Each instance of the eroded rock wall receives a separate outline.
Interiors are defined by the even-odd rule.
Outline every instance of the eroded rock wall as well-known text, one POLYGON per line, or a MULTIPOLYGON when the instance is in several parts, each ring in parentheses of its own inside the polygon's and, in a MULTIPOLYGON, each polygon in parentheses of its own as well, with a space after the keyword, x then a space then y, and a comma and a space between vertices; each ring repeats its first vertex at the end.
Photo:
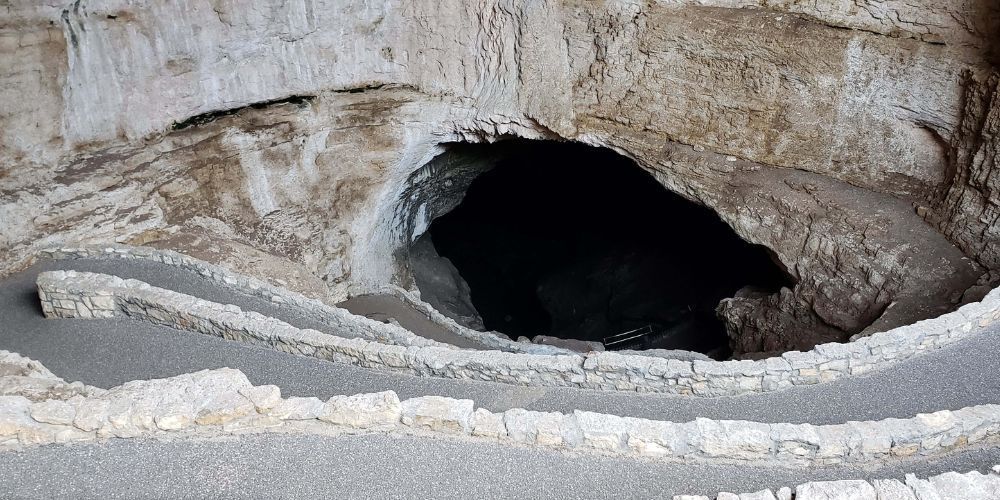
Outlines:
POLYGON ((970 72, 967 76, 967 91, 960 132, 953 138, 953 147, 949 165, 953 170, 954 176, 944 199, 938 204, 939 212, 928 217, 935 220, 952 240, 985 267, 994 271, 988 278, 989 282, 996 283, 1000 278, 996 271, 1000 266, 1000 75, 996 71, 986 74, 974 74, 970 72))
POLYGON ((222 0, 33 2, 14 0, 0 24, 0 219, 0 267, 15 269, 42 245, 113 240, 175 248, 325 298, 395 280, 398 254, 417 234, 399 223, 412 174, 442 151, 442 142, 495 140, 507 136, 569 139, 612 148, 653 172, 666 186, 717 211, 744 239, 769 247, 799 284, 776 297, 740 297, 727 309, 737 351, 784 350, 904 323, 948 309, 987 269, 998 269, 996 31, 999 8, 988 0, 933 2, 768 2, 717 0, 706 6, 682 1, 403 1, 387 3, 324 0, 242 3, 222 0))

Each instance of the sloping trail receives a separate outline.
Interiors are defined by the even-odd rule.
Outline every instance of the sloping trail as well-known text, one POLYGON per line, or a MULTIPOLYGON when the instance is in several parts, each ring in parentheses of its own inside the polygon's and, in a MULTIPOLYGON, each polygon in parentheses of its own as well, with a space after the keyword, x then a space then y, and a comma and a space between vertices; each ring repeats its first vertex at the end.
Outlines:
POLYGON ((674 463, 589 455, 573 455, 540 449, 424 438, 378 435, 339 436, 285 435, 271 433, 223 440, 181 440, 170 442, 147 439, 118 440, 99 445, 51 446, 10 454, 0 461, 0 492, 13 492, 32 498, 335 498, 425 498, 448 499, 499 498, 670 498, 676 494, 715 494, 720 491, 749 492, 818 480, 903 478, 907 472, 923 477, 953 470, 985 472, 1000 459, 1000 449, 973 449, 932 461, 893 461, 871 468, 839 466, 794 469, 745 465, 674 463))
POLYGON ((46 320, 41 314, 34 284, 38 272, 56 268, 117 274, 215 301, 234 304, 274 316, 298 326, 321 327, 278 305, 208 283, 196 274, 144 261, 45 261, 0 283, 0 347, 37 359, 61 377, 101 387, 112 387, 130 380, 166 377, 204 369, 228 366, 242 370, 254 384, 277 384, 285 395, 329 397, 333 395, 394 390, 403 398, 437 395, 476 400, 477 405, 495 412, 517 407, 533 410, 569 412, 575 409, 662 420, 687 421, 700 417, 774 422, 828 424, 848 421, 911 417, 917 413, 1000 402, 1000 351, 995 347, 1000 339, 1000 326, 993 326, 988 332, 874 373, 814 386, 803 386, 776 392, 724 398, 703 398, 561 388, 523 387, 497 383, 408 376, 302 357, 136 321, 116 320, 46 320))
MULTIPOLYGON (((393 435, 321 436, 272 433, 210 440, 117 440, 95 444, 43 447, 6 455, 0 463, 0 491, 35 498, 223 497, 254 498, 273 496, 358 498, 611 497, 671 498, 675 494, 753 491, 815 480, 901 478, 905 472, 925 476, 950 471, 987 470, 1000 461, 1000 447, 974 447, 933 459, 893 460, 869 467, 835 466, 792 469, 771 466, 681 463, 565 453, 536 448, 393 435)), ((203 280, 196 274, 147 261, 46 261, 0 282, 0 347, 38 359, 59 376, 107 388, 134 379, 160 378, 224 365, 242 370, 254 384, 278 384, 285 396, 329 396, 394 389, 403 398, 434 394, 469 399, 494 412, 519 407, 533 410, 571 412, 575 409, 683 422, 697 417, 819 424, 913 416, 918 413, 1000 402, 1000 357, 1000 325, 961 342, 865 376, 851 377, 820 385, 737 397, 705 398, 559 388, 533 388, 494 383, 406 376, 308 358, 141 322, 124 320, 49 320, 42 317, 34 282, 40 270, 72 269, 113 274, 271 315, 297 326, 324 330, 324 326, 287 308, 203 280)))
POLYGON ((483 345, 470 339, 455 334, 432 321, 419 311, 395 297, 387 295, 364 295, 351 298, 336 305, 355 314, 378 320, 385 318, 391 318, 397 321, 399 325, 416 334, 429 339, 454 345, 461 348, 480 349, 486 349, 483 345))

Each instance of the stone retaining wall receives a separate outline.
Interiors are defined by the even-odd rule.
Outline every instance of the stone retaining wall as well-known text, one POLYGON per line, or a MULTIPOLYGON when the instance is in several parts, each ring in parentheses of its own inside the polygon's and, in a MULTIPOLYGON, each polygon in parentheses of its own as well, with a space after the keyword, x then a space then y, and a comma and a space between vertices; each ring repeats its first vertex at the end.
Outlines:
MULTIPOLYGON (((863 480, 847 480, 812 482, 801 484, 794 489, 794 500, 983 500, 1000 498, 1000 465, 994 467, 988 475, 975 471, 966 473, 948 472, 931 477, 925 480, 919 479, 913 474, 907 474, 904 481, 893 479, 877 479, 870 482, 863 480)), ((674 495, 673 500, 771 500, 793 500, 793 488, 784 487, 776 491, 764 490, 753 493, 736 494, 723 492, 714 497, 695 495, 674 495)))
POLYGON ((537 412, 514 408, 499 414, 475 408, 473 401, 427 396, 400 401, 394 391, 334 397, 326 401, 308 397, 282 398, 278 386, 253 386, 240 371, 223 367, 164 379, 129 382, 96 395, 78 395, 65 400, 32 401, 22 396, 0 396, 0 449, 21 449, 28 446, 115 437, 168 436, 178 433, 213 435, 243 432, 284 431, 323 433, 358 432, 395 432, 474 440, 492 440, 510 444, 654 459, 766 463, 799 466, 877 461, 892 457, 931 456, 973 444, 996 441, 1000 432, 1000 405, 986 405, 919 415, 913 418, 816 426, 807 424, 777 424, 701 419, 684 423, 657 421, 578 411, 571 414, 537 412))
POLYGON ((357 338, 348 339, 310 330, 298 329, 280 321, 230 305, 218 304, 143 283, 100 274, 69 271, 42 272, 37 279, 43 311, 49 317, 98 318, 126 316, 178 328, 343 363, 426 376, 482 380, 533 386, 562 386, 595 389, 717 396, 771 391, 799 385, 816 384, 878 369, 930 349, 938 348, 979 331, 1000 317, 1000 290, 995 290, 981 303, 969 304, 952 313, 845 344, 823 344, 808 352, 788 352, 779 357, 755 361, 683 361, 599 351, 585 355, 541 355, 428 347, 388 345, 357 338))
MULTIPOLYGON (((195 273, 220 286, 228 288, 292 308, 332 327, 348 329, 364 338, 384 343, 406 346, 433 346, 456 349, 453 345, 424 338, 396 325, 386 324, 353 314, 346 310, 283 288, 273 286, 261 280, 236 273, 222 267, 177 252, 137 246, 111 245, 52 248, 41 250, 36 257, 47 260, 95 259, 108 260, 116 259, 148 261, 177 267, 195 273)), ((532 354, 567 354, 571 351, 550 346, 520 343, 490 332, 482 332, 463 327, 401 289, 386 287, 377 292, 389 294, 427 315, 429 319, 451 332, 492 349, 510 352, 522 352, 532 354)))
POLYGON ((344 338, 309 329, 298 329, 279 320, 253 312, 247 312, 234 305, 223 305, 152 286, 137 280, 126 280, 109 275, 69 271, 42 272, 37 279, 43 313, 50 317, 73 318, 98 318, 129 317, 171 327, 337 362, 425 376, 486 380, 528 385, 580 386, 586 382, 583 372, 584 357, 577 355, 552 356, 510 353, 495 351, 462 350, 432 346, 409 346, 389 345, 360 338, 344 338))
POLYGON ((530 354, 547 354, 551 355, 572 354, 577 352, 558 347, 524 342, 518 342, 491 332, 483 332, 464 327, 442 313, 413 293, 397 286, 384 286, 372 291, 374 293, 392 296, 414 309, 425 315, 432 321, 450 332, 473 340, 489 349, 494 349, 509 352, 518 352, 530 354))

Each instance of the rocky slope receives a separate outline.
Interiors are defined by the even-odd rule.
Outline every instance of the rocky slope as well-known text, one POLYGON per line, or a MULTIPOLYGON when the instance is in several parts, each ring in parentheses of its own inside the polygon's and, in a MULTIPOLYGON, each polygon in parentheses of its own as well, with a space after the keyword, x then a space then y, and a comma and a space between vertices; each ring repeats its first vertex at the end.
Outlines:
POLYGON ((720 305, 738 352, 790 349, 901 324, 938 313, 1000 281, 1000 173, 1000 96, 997 70, 1000 9, 992 0, 763 2, 759 0, 667 1, 402 1, 387 3, 332 0, 265 1, 247 5, 230 0, 37 2, 6 1, 0 31, 0 269, 17 269, 42 245, 112 240, 178 249, 322 297, 341 299, 349 292, 409 280, 399 258, 432 219, 458 202, 462 183, 454 190, 414 190, 414 183, 445 183, 451 169, 420 169, 454 141, 491 141, 509 137, 564 139, 610 148, 655 174, 665 186, 716 211, 743 239, 768 247, 797 283, 773 297, 743 294, 720 305))

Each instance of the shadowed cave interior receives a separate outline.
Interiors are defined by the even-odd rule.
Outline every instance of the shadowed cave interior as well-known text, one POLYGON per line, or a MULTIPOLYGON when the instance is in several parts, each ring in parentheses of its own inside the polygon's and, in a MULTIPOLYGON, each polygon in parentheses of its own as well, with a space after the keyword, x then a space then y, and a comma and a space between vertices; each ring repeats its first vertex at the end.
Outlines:
POLYGON ((464 155, 502 158, 472 181, 459 205, 436 219, 410 249, 410 266, 422 297, 444 313, 472 326, 501 332, 513 338, 542 336, 595 341, 636 329, 647 334, 635 340, 608 344, 608 349, 678 349, 701 352, 722 360, 730 355, 727 332, 714 312, 719 301, 750 285, 772 293, 791 282, 766 249, 743 241, 712 211, 672 193, 632 161, 609 150, 579 144, 542 141, 508 141, 487 145, 462 145, 464 155))

